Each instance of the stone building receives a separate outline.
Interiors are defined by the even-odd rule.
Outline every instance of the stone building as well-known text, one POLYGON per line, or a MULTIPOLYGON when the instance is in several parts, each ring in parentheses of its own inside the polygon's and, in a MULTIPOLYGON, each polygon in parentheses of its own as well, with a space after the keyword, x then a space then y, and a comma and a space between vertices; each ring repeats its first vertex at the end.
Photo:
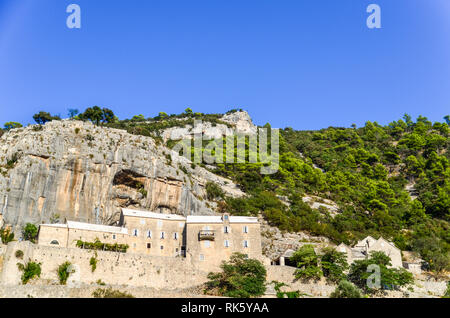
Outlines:
POLYGON ((347 262, 350 264, 356 260, 360 260, 365 259, 370 255, 370 252, 377 251, 385 252, 384 253, 391 258, 391 263, 393 267, 399 268, 403 267, 401 250, 396 247, 393 243, 388 241, 381 237, 377 240, 370 236, 369 236, 364 239, 360 241, 352 248, 343 243, 340 244, 337 248, 338 251, 346 254, 347 258, 347 262))
POLYGON ((125 244, 129 246, 127 253, 172 257, 183 257, 197 265, 201 270, 212 270, 217 268, 223 260, 227 260, 234 252, 241 252, 251 258, 262 259, 260 231, 260 224, 255 217, 231 216, 227 213, 222 216, 191 216, 185 217, 173 214, 166 214, 127 209, 123 208, 118 226, 109 226, 69 221, 64 224, 41 224, 38 239, 38 245, 72 248, 76 247, 77 241, 90 242, 99 241, 110 244, 125 244))
POLYGON ((238 252, 246 255, 250 258, 262 259, 262 254, 260 230, 260 225, 256 217, 229 216, 227 213, 222 216, 188 216, 186 222, 186 255, 202 269, 207 270, 211 267, 218 267, 222 261, 228 259, 233 253, 238 252))

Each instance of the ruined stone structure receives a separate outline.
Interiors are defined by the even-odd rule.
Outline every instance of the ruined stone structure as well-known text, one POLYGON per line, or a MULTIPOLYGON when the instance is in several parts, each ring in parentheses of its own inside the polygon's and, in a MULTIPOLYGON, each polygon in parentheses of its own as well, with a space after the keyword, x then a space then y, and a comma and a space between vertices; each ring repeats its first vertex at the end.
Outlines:
POLYGON ((372 251, 380 251, 384 253, 391 258, 391 263, 393 267, 399 268, 403 267, 401 250, 396 247, 393 243, 388 241, 381 237, 377 240, 370 236, 360 241, 352 248, 343 243, 340 244, 337 248, 338 251, 346 254, 347 258, 347 262, 350 264, 357 260, 367 259, 372 251))

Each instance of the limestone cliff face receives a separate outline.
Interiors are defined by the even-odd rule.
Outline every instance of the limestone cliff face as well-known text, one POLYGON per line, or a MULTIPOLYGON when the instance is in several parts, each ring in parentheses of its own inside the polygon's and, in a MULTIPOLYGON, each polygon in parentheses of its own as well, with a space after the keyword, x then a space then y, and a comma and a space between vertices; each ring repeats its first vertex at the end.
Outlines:
POLYGON ((230 136, 239 133, 248 135, 257 133, 257 126, 254 125, 250 116, 246 111, 238 111, 230 114, 226 114, 220 118, 221 121, 226 123, 229 125, 221 124, 213 124, 210 122, 203 122, 194 127, 191 125, 187 125, 183 127, 174 127, 166 129, 160 134, 165 141, 170 140, 192 139, 197 134, 203 135, 205 139, 214 139, 221 138, 224 136, 230 136))
POLYGON ((47 123, 41 131, 35 126, 13 130, 3 136, 0 140, 0 209, 6 224, 17 226, 27 223, 49 222, 52 217, 59 216, 60 220, 68 219, 94 223, 113 224, 117 221, 121 207, 136 207, 166 213, 186 214, 213 214, 210 204, 204 199, 205 195, 204 185, 210 180, 220 184, 225 192, 234 196, 244 195, 231 181, 217 176, 198 166, 193 170, 189 161, 163 146, 157 146, 152 138, 132 135, 120 130, 98 127, 89 123, 65 120, 47 123))

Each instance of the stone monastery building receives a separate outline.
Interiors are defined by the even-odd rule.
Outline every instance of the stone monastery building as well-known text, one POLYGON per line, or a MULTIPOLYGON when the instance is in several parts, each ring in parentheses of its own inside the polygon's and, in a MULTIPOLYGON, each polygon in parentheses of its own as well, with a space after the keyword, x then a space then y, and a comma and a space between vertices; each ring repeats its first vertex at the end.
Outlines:
POLYGON ((238 252, 245 254, 251 258, 262 259, 260 231, 260 225, 256 217, 231 216, 227 214, 220 216, 185 216, 127 209, 123 208, 118 226, 109 226, 69 221, 64 224, 40 224, 38 244, 46 246, 56 246, 70 248, 76 248, 77 241, 92 242, 99 241, 110 244, 125 244, 129 246, 127 252, 130 253, 172 257, 185 257, 191 260, 206 268, 219 266, 223 260, 227 260, 233 253, 238 252))

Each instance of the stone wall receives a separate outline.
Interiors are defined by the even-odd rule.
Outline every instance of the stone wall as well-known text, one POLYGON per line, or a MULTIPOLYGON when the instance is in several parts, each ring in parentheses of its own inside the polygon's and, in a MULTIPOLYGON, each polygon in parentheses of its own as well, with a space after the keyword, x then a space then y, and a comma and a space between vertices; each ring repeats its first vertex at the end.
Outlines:
POLYGON ((215 297, 203 295, 200 290, 194 289, 184 289, 166 290, 144 287, 127 287, 111 285, 106 286, 94 285, 85 285, 78 287, 74 287, 58 285, 50 286, 35 285, 1 286, 0 284, 0 298, 89 298, 93 297, 93 292, 98 289, 106 289, 110 287, 114 290, 117 290, 128 293, 137 298, 213 298, 215 297))
POLYGON ((38 283, 46 285, 59 284, 57 273, 58 266, 69 260, 74 266, 76 272, 70 276, 68 284, 74 286, 81 284, 92 284, 100 280, 106 284, 117 285, 124 285, 136 287, 149 287, 170 290, 197 286, 207 281, 207 273, 199 271, 194 265, 184 258, 163 257, 97 251, 97 268, 93 273, 90 264, 90 259, 96 255, 93 251, 70 248, 64 248, 34 245, 28 242, 14 242, 9 244, 4 255, 3 269, 1 273, 0 280, 4 285, 21 285, 20 278, 22 274, 18 269, 16 263, 30 260, 42 263, 42 273, 38 283), (24 261, 19 260, 15 256, 16 250, 22 250, 24 254, 24 261))
POLYGON ((313 297, 328 297, 335 289, 337 285, 332 285, 327 283, 325 279, 323 279, 317 282, 308 284, 302 283, 301 281, 295 280, 294 271, 295 273, 296 268, 288 266, 283 266, 269 265, 271 266, 266 266, 267 270, 267 282, 277 281, 282 282, 288 285, 281 290, 288 291, 294 291, 298 290, 302 293, 306 294, 313 297))

